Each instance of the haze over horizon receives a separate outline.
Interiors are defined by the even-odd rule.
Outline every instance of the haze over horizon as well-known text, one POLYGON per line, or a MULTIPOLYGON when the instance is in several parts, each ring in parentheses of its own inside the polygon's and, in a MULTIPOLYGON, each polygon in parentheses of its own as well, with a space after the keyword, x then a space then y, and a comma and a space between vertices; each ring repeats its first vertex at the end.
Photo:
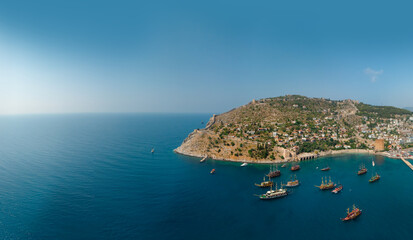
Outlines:
POLYGON ((413 18, 410 12, 412 3, 404 2, 386 4, 374 1, 350 1, 339 3, 328 1, 302 2, 246 1, 210 1, 202 3, 190 1, 155 1, 147 2, 125 1, 61 1, 42 0, 38 1, 3 1, 0 6, 0 114, 107 112, 193 112, 218 113, 227 111, 255 99, 291 94, 334 99, 353 99, 370 104, 403 107, 413 107, 413 80, 413 31, 410 26, 413 18))

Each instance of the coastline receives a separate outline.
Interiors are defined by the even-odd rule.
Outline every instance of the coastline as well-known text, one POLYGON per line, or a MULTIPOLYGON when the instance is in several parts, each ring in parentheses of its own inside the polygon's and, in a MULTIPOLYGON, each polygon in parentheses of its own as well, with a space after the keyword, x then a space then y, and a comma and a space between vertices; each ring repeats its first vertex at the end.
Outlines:
POLYGON ((371 154, 375 155, 379 153, 380 152, 375 152, 374 150, 360 149, 344 149, 340 150, 332 150, 321 152, 318 155, 318 157, 329 156, 333 155, 348 154, 358 154, 356 153, 365 154, 371 154))
MULTIPOLYGON (((393 156, 386 152, 377 152, 373 150, 359 149, 345 149, 341 150, 332 150, 321 152, 317 154, 313 153, 303 153, 306 154, 312 154, 316 155, 316 158, 328 156, 331 156, 347 154, 369 154, 383 156, 390 158, 397 159, 401 159, 401 157, 393 156)), ((274 160, 262 159, 232 159, 222 158, 214 156, 208 156, 207 158, 215 160, 233 162, 261 164, 281 163, 294 162, 307 161, 309 160, 287 159, 278 159, 274 160)), ((177 148, 173 150, 175 153, 187 156, 202 158, 206 156, 200 154, 183 152, 177 148)), ((412 157, 405 159, 413 159, 412 157)), ((300 155, 296 156, 299 157, 300 155)))

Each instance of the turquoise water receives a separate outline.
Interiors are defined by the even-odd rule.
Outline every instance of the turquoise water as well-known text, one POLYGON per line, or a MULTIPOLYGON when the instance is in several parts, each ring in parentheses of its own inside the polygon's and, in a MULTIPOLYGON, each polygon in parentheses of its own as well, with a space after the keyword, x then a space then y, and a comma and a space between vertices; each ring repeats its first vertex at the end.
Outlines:
MULTIPOLYGON (((264 192, 252 184, 260 181, 269 168, 265 165, 252 165, 242 168, 236 163, 209 160, 202 164, 195 158, 178 155, 172 152, 193 129, 202 127, 201 121, 207 122, 209 115, 127 114, 112 115, 108 114, 81 114, 75 115, 13 116, 0 118, 0 239, 251 239, 255 238, 322 239, 412 239, 413 215, 413 193, 412 188, 413 172, 400 160, 364 155, 347 155, 328 157, 301 163, 302 169, 295 173, 302 184, 287 197, 270 201, 260 201, 253 195, 264 192), (320 184, 321 176, 330 176, 344 185, 343 191, 337 195, 319 190, 313 186, 320 184), (364 213, 355 221, 344 223, 339 220, 354 202, 364 213), (371 184, 367 183, 372 171, 371 161, 373 157, 376 163, 375 170, 382 175, 381 181, 371 184), (356 172, 360 163, 366 163, 370 173, 357 177, 356 172), (322 172, 316 169, 328 165, 332 168, 329 172, 322 172), (217 170, 215 175, 208 174, 213 167, 217 170), (156 150, 154 154, 149 153, 153 146, 156 150)), ((287 181, 291 173, 287 168, 282 170, 282 175, 277 181, 287 181)))

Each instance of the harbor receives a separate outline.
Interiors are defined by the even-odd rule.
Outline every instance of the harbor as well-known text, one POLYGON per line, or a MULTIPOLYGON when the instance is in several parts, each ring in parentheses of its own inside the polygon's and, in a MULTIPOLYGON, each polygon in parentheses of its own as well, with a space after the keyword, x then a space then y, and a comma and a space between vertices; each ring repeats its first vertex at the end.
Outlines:
MULTIPOLYGON (((260 184, 255 183, 254 186, 261 188, 269 188, 269 190, 265 190, 265 192, 261 194, 253 194, 263 200, 272 200, 286 197, 292 193, 292 191, 288 190, 298 186, 302 183, 297 179, 297 174, 290 175, 290 179, 285 185, 281 182, 279 186, 275 178, 281 177, 282 173, 277 164, 270 164, 268 173, 264 174, 263 180, 260 184)), ((365 166, 371 163, 371 172, 375 172, 369 180, 368 178, 368 183, 376 182, 381 179, 381 175, 378 175, 375 160, 377 158, 365 158, 369 155, 361 155, 364 159, 358 166, 353 164, 354 170, 357 174, 352 178, 360 178, 368 172, 368 167, 365 166)), ((321 190, 329 190, 331 193, 336 194, 341 193, 343 189, 343 185, 332 180, 331 176, 321 177, 321 185, 313 185, 321 190)), ((352 212, 347 208, 347 216, 341 219, 343 222, 347 221, 354 220, 361 215, 362 210, 357 207, 353 204, 352 212)), ((297 164, 291 164, 290 171, 295 171, 301 169, 301 166, 297 164)), ((321 168, 317 165, 316 170, 320 169, 323 173, 332 169, 328 166, 321 168)), ((412 171, 413 169, 413 165, 402 157, 401 160, 407 164, 412 171)), ((284 171, 288 171, 284 168, 288 165, 284 163, 281 167, 284 171)), ((321 161, 314 161, 313 164, 319 165, 321 161)), ((359 201, 360 199, 356 197, 353 201, 359 201)), ((350 187, 348 191, 352 192, 354 190, 350 187)), ((351 172, 347 172, 347 174, 352 174, 351 172)), ((243 164, 240 166, 247 166, 243 164)))
MULTIPOLYGON (((366 225, 373 224, 383 227, 388 226, 388 222, 376 220, 386 217, 378 210, 385 207, 393 199, 386 194, 387 189, 405 179, 411 177, 411 170, 400 164, 400 160, 366 154, 350 154, 338 156, 317 158, 311 161, 300 162, 300 171, 291 172, 291 168, 296 163, 287 163, 284 169, 279 164, 278 168, 281 172, 280 176, 272 179, 274 191, 282 182, 289 192, 287 195, 274 199, 262 201, 258 196, 271 190, 270 187, 264 188, 257 187, 254 183, 260 184, 264 177, 268 181, 266 176, 271 169, 277 169, 277 166, 258 164, 249 164, 246 168, 241 168, 238 163, 215 161, 215 166, 221 175, 240 175, 233 183, 243 189, 242 193, 231 191, 231 187, 215 189, 215 191, 224 190, 243 198, 247 198, 246 203, 256 211, 261 213, 265 212, 264 217, 269 219, 276 218, 275 223, 269 225, 278 230, 288 226, 282 222, 294 220, 308 234, 313 234, 313 230, 318 229, 317 224, 323 223, 323 227, 329 227, 329 235, 333 239, 346 239, 350 237, 371 236, 380 237, 376 232, 366 231, 361 232, 355 229, 364 229, 366 225), (321 191, 313 185, 320 186, 321 181, 328 185, 330 181, 330 177, 334 187, 321 191), (302 216, 304 212, 308 215, 318 216, 313 221, 312 230, 305 227, 311 219, 302 216), (288 187, 288 182, 293 182, 296 178, 300 181, 297 187, 288 187), (370 179, 375 176, 376 172, 381 176, 380 180, 369 183, 370 179), (364 168, 368 170, 365 174, 357 175, 358 171, 364 168), (331 169, 328 171, 320 171, 327 166, 331 169), (353 229, 349 234, 345 229, 353 229), (244 171, 248 171, 248 175, 244 175, 244 171), (400 172, 395 176, 394 171, 400 172), (299 220, 296 216, 301 216, 299 220)), ((406 203, 396 207, 396 212, 410 204, 406 203)), ((299 239, 306 236, 303 234, 296 234, 292 239, 299 239)), ((248 214, 248 218, 252 218, 262 216, 258 214, 248 214)), ((255 235, 260 227, 253 225, 255 235)), ((220 184, 215 178, 211 176, 211 181, 220 184)), ((325 239, 319 234, 315 234, 319 239, 325 239)), ((403 189, 408 189, 407 185, 402 185, 403 189)), ((392 222, 390 226, 398 228, 392 222)), ((400 215, 410 215, 405 212, 400 215)), ((397 192, 403 196, 405 193, 397 192)), ((382 231, 378 230, 381 234, 385 235, 382 231)), ((404 235, 397 235, 403 238, 404 235)))

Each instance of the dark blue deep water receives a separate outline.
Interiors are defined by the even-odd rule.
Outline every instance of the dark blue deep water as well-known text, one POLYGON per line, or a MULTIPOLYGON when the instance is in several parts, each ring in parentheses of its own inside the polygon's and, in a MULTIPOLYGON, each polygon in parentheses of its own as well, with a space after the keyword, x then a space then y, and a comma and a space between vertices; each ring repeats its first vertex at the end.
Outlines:
MULTIPOLYGON (((0 239, 413 239, 413 173, 402 161, 366 155, 347 155, 323 158, 301 163, 302 169, 296 173, 303 184, 286 198, 269 201, 260 201, 253 195, 263 192, 254 186, 268 170, 267 165, 250 165, 244 168, 239 167, 240 163, 232 163, 209 160, 202 165, 197 158, 178 155, 172 152, 193 129, 202 127, 201 121, 207 122, 209 115, 127 114, 82 114, 74 115, 0 116, 0 239), (322 176, 330 176, 344 185, 343 193, 336 195, 316 189, 314 185, 320 183, 322 176), (356 221, 344 223, 339 220, 354 202, 362 209, 363 213, 356 221), (372 170, 371 161, 374 157, 376 164, 375 168, 382 176, 382 180, 373 184, 368 183, 372 170), (370 171, 365 176, 357 176, 355 172, 361 162, 365 162, 370 171), (332 170, 324 174, 315 168, 331 166, 332 170), (208 174, 213 167, 217 170, 215 175, 208 174), (149 153, 153 146, 156 150, 154 154, 149 153)), ((282 169, 282 175, 277 181, 287 181, 290 173, 288 169, 282 169)))

